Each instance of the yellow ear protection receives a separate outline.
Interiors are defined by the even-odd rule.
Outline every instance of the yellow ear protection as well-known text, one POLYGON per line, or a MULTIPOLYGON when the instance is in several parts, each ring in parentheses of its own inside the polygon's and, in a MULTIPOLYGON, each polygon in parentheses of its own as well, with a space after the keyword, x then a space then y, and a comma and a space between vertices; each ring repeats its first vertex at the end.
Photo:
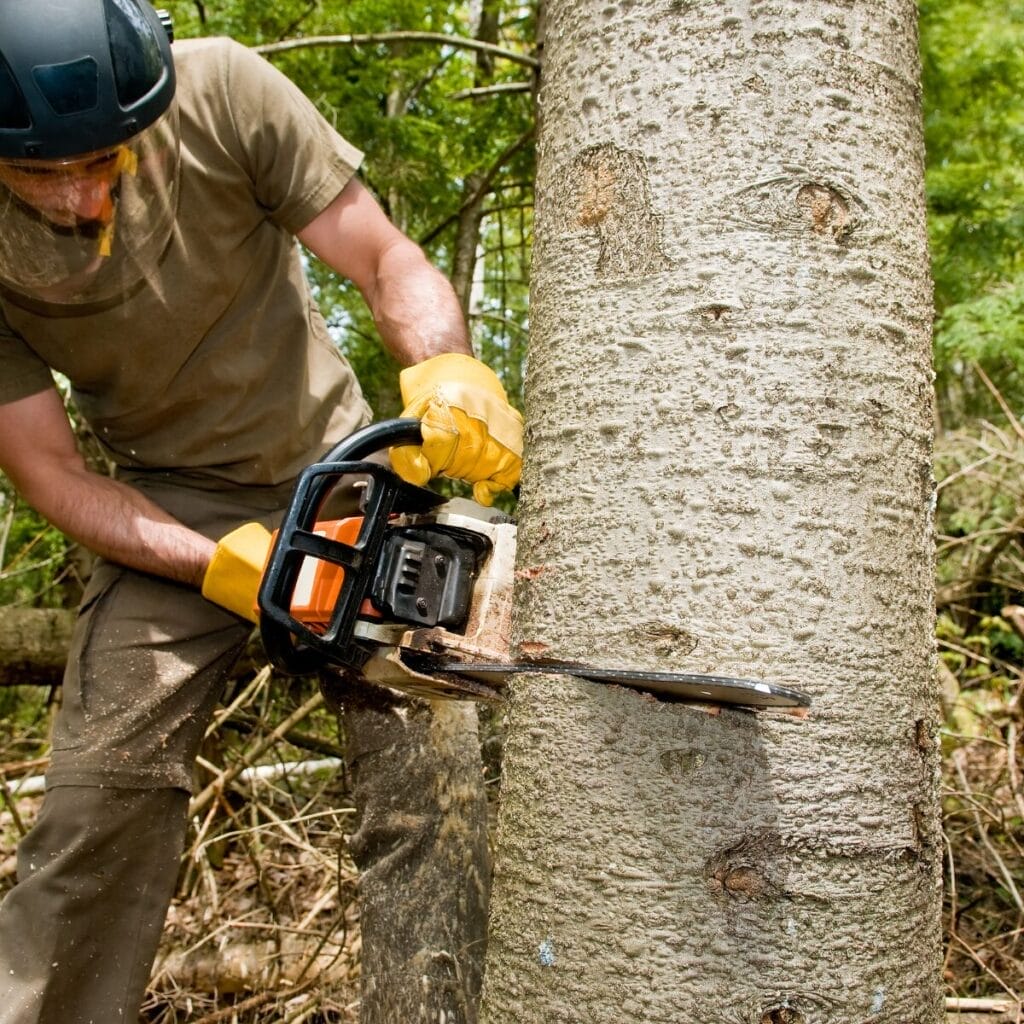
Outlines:
MULTIPOLYGON (((110 163, 107 180, 112 189, 123 173, 136 176, 138 168, 138 158, 136 153, 126 145, 117 146, 115 159, 110 163)), ((98 255, 105 257, 111 256, 113 239, 115 231, 114 210, 114 200, 109 193, 105 198, 103 207, 98 218, 105 223, 99 235, 98 255)))

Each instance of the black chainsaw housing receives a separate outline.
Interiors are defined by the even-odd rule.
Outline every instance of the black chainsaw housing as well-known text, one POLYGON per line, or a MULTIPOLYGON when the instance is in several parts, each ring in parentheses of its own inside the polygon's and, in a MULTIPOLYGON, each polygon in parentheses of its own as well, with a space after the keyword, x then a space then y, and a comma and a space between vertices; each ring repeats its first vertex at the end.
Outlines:
POLYGON ((387 619, 422 627, 439 627, 451 630, 463 629, 467 621, 473 594, 473 586, 483 560, 490 551, 491 543, 484 535, 465 529, 432 524, 420 527, 394 527, 385 532, 382 550, 370 595, 373 604, 387 619))

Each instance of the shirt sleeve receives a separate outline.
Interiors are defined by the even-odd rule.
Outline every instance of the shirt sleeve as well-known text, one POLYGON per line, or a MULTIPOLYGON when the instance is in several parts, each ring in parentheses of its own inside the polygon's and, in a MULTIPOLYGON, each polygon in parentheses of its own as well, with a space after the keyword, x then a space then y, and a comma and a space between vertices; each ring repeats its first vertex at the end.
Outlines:
POLYGON ((8 324, 5 316, 0 310, 0 404, 6 404, 52 388, 53 379, 49 368, 15 331, 8 324))
POLYGON ((257 198, 272 220, 293 234, 304 228, 333 201, 357 171, 364 154, 336 132, 299 88, 266 60, 240 44, 228 44, 225 88, 240 149, 244 155, 257 198))

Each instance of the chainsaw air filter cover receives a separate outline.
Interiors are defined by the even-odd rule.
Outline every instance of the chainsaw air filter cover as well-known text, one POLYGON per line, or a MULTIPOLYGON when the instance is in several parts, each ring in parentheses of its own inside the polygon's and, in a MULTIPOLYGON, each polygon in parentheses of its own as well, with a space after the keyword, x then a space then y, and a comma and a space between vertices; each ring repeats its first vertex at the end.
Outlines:
POLYGON ((394 527, 386 532, 377 572, 372 584, 371 599, 375 607, 388 618, 413 625, 449 629, 460 629, 465 625, 472 600, 473 586, 481 564, 491 548, 490 541, 483 535, 455 527, 432 525, 421 527, 394 527))

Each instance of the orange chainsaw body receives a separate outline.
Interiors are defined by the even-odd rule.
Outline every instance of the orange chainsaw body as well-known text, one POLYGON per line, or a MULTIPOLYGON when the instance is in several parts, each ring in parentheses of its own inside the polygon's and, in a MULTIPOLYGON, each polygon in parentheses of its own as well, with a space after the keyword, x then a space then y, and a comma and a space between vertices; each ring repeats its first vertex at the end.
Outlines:
MULTIPOLYGON (((341 566, 307 555, 299 573, 292 600, 291 610, 295 618, 313 628, 326 626, 338 601, 344 579, 344 570, 341 566)), ((318 521, 314 532, 320 536, 347 544, 355 544, 363 524, 363 516, 355 516, 336 520, 318 521)), ((380 615, 367 598, 360 607, 360 618, 381 619, 380 615)), ((276 530, 272 537, 275 542, 278 534, 276 530)))

